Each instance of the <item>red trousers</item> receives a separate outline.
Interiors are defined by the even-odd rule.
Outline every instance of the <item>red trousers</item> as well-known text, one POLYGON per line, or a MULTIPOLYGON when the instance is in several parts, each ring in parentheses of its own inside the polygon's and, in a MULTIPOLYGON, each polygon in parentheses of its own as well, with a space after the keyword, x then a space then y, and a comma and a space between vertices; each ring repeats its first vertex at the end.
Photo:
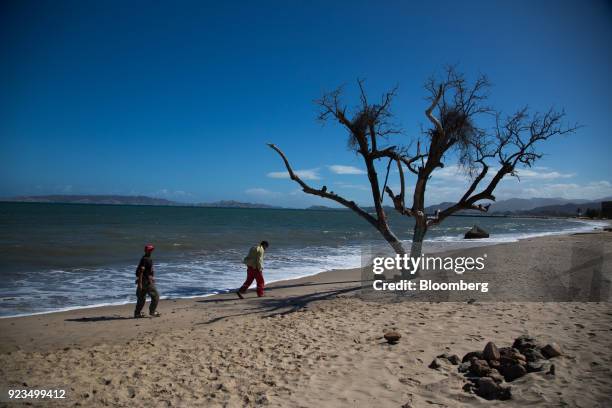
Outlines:
POLYGON ((257 286, 257 295, 260 297, 264 295, 264 280, 263 276, 262 271, 248 266, 247 273, 247 277, 244 283, 239 290, 240 293, 245 293, 255 279, 257 286))

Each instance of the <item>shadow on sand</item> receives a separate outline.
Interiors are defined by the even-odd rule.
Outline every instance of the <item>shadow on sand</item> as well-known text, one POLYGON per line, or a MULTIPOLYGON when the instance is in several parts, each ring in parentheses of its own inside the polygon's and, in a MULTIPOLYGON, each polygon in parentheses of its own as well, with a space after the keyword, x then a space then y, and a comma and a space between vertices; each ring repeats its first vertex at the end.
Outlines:
MULTIPOLYGON (((256 300, 257 302, 256 306, 248 309, 244 313, 232 314, 218 316, 207 321, 198 323, 200 325, 210 324, 232 317, 244 316, 255 313, 262 314, 262 317, 271 317, 279 315, 284 315, 295 312, 306 307, 313 302, 330 299, 337 296, 359 291, 361 286, 344 288, 293 296, 279 298, 269 297, 264 297, 256 300)), ((338 283, 348 283, 353 281, 337 282, 338 283)), ((296 286, 308 286, 306 285, 293 285, 296 286)), ((234 301, 238 299, 228 299, 234 301)))
MULTIPOLYGON (((304 308, 312 302, 328 299, 360 290, 360 285, 349 287, 339 288, 300 295, 278 297, 248 298, 244 300, 246 306, 254 306, 243 308, 243 313, 231 314, 222 314, 205 322, 195 323, 201 325, 214 323, 221 320, 232 317, 243 316, 251 314, 261 314, 265 317, 288 314, 304 308)), ((272 293, 279 289, 340 284, 350 284, 361 283, 361 280, 348 280, 331 282, 292 284, 280 285, 266 288, 266 293, 272 293)), ((66 319, 64 321, 85 323, 90 322, 97 322, 121 320, 131 320, 132 317, 114 315, 110 316, 97 316, 66 319)), ((237 298, 203 299, 195 302, 205 304, 210 303, 231 302, 235 303, 241 301, 237 298)))
POLYGON ((103 321, 126 320, 131 320, 132 318, 133 317, 120 316, 114 315, 116 316, 104 316, 88 317, 65 319, 65 321, 74 322, 97 322, 103 321))
MULTIPOLYGON (((266 293, 273 292, 279 289, 283 289, 301 287, 318 286, 323 285, 342 284, 357 283, 361 283, 361 280, 351 280, 347 281, 340 281, 328 282, 314 283, 292 284, 281 285, 269 287, 265 289, 266 293)), ((226 298, 210 299, 206 299, 195 301, 198 303, 214 303, 229 302, 233 302, 240 299, 236 298, 226 298)), ((235 290, 230 291, 221 293, 222 294, 234 294, 235 290)))

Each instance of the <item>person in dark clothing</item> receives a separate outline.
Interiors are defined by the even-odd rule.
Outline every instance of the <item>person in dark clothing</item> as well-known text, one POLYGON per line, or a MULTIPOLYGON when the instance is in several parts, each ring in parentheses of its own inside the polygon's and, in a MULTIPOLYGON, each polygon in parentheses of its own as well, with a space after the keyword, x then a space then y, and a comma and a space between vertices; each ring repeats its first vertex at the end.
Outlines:
POLYGON ((159 295, 155 285, 153 261, 152 262, 151 255, 154 249, 154 246, 149 244, 145 246, 145 254, 141 259, 136 271, 137 280, 136 278, 137 288, 136 294, 137 296, 137 302, 134 314, 134 318, 140 318, 147 317, 141 312, 146 302, 147 293, 151 298, 149 309, 149 313, 151 317, 158 317, 161 315, 156 310, 159 299, 159 295))

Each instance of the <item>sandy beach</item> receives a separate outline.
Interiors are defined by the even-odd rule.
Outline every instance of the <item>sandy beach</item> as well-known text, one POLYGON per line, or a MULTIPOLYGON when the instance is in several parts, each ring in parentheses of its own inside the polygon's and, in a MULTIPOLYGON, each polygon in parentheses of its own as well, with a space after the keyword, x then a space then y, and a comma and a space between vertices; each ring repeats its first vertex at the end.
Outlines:
MULTIPOLYGON (((491 281, 491 292, 448 296, 441 302, 420 299, 379 300, 361 289, 361 270, 336 270, 268 286, 265 298, 257 299, 252 288, 244 301, 231 294, 202 298, 162 301, 159 309, 163 315, 155 319, 132 319, 133 305, 96 308, 0 320, 0 369, 3 388, 66 389, 65 406, 335 407, 457 407, 477 406, 608 407, 612 402, 612 313, 610 283, 612 272, 612 232, 534 238, 506 244, 470 249, 471 253, 485 253, 494 261, 478 279, 491 281), (515 338, 528 333, 543 344, 557 342, 564 354, 554 358, 555 374, 540 372, 527 374, 511 383, 512 399, 505 401, 489 401, 461 389, 467 381, 454 365, 445 363, 435 370, 428 367, 436 356, 445 352, 461 356, 470 351, 481 350, 489 340, 501 347, 510 346, 515 338), (382 334, 393 329, 403 335, 396 345, 387 344, 382 334)), ((52 406, 53 402, 42 401, 33 405, 52 406)))

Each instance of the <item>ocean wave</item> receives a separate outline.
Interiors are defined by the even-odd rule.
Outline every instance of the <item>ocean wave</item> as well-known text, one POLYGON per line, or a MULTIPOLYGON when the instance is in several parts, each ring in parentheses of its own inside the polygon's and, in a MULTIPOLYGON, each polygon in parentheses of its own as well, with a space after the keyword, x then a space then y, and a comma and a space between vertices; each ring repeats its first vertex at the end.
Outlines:
POLYGON ((512 233, 498 233, 492 237, 475 240, 466 241, 464 238, 464 234, 440 236, 424 241, 426 242, 439 242, 474 243, 491 244, 515 242, 519 240, 545 236, 560 235, 593 231, 596 228, 602 228, 608 225, 607 222, 592 220, 568 220, 581 225, 572 227, 568 227, 557 230, 549 231, 539 231, 512 233))
MULTIPOLYGON (((135 264, 114 266, 54 268, 44 271, 26 271, 17 273, 6 279, 0 289, 0 317, 20 316, 113 305, 122 305, 135 302, 134 272, 135 264)), ((156 263, 156 275, 159 288, 163 299, 189 298, 208 296, 237 288, 245 278, 245 267, 241 262, 245 250, 237 248, 226 248, 221 250, 199 249, 181 253, 175 258, 156 263)), ((357 267, 361 265, 363 252, 375 250, 389 251, 388 245, 379 239, 365 240, 360 241, 327 243, 323 245, 271 249, 266 256, 265 278, 268 283, 313 275, 324 271, 357 267)), ((502 221, 493 224, 494 220, 487 220, 495 231, 491 238, 479 240, 464 240, 463 236, 466 226, 452 226, 432 231, 425 243, 428 253, 470 246, 483 246, 541 236, 583 232, 608 225, 604 222, 577 220, 555 224, 529 220, 514 220, 510 222, 502 221)), ((403 240, 406 245, 410 245, 411 240, 403 240)))

